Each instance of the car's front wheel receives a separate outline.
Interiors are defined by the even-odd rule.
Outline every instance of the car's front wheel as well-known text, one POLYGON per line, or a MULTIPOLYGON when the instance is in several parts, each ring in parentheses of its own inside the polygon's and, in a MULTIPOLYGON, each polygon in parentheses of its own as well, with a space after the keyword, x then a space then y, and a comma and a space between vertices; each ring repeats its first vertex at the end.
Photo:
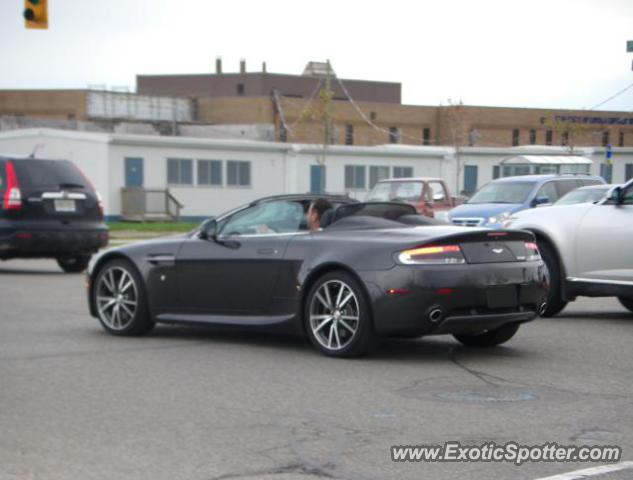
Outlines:
POLYGON ((72 257, 65 257, 57 258, 57 262, 60 267, 67 273, 80 273, 84 271, 87 267, 90 261, 91 255, 79 255, 72 257))
POLYGON ((305 306, 304 316, 305 328, 312 344, 324 354, 335 357, 358 357, 368 352, 374 344, 375 337, 370 308, 364 292, 358 281, 351 275, 346 272, 336 271, 327 274, 318 279, 310 289, 305 306))
POLYGON ((619 297, 618 298, 618 299, 623 306, 630 311, 633 312, 633 298, 619 297))
POLYGON ((109 262, 103 266, 96 276, 93 292, 93 300, 100 322, 106 331, 112 334, 126 336, 141 335, 150 331, 154 325, 150 318, 147 308, 144 290, 140 276, 135 269, 128 261, 118 259, 109 262))
POLYGON ((515 335, 519 328, 519 324, 508 324, 496 329, 474 334, 455 334, 454 337, 465 346, 478 347, 491 347, 499 345, 508 341, 515 335))

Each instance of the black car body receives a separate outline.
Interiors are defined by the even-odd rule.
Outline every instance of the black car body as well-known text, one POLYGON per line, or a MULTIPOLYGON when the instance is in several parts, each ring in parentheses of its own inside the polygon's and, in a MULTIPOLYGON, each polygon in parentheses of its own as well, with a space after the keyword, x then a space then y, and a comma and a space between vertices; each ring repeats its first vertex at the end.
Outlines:
POLYGON ((530 232, 499 231, 449 226, 418 216, 410 205, 387 203, 352 203, 345 201, 323 215, 321 231, 310 232, 302 228, 302 217, 310 200, 304 196, 268 198, 206 223, 195 232, 118 248, 99 256, 89 269, 89 310, 113 334, 138 334, 149 330, 155 322, 201 324, 263 325, 284 324, 303 332, 327 355, 353 356, 365 352, 376 336, 403 335, 455 334, 461 342, 473 345, 495 345, 511 338, 519 324, 534 319, 542 308, 547 289, 547 275, 530 232), (268 211, 280 214, 268 225, 275 232, 258 234, 248 220, 264 221, 268 211), (360 338, 356 344, 343 348, 340 337, 347 330, 360 338), (329 331, 320 322, 339 323, 343 332, 330 327, 328 338, 315 338, 322 330, 329 331), (140 309, 145 319, 137 322, 140 309), (118 326, 115 313, 108 317, 118 307, 118 326), (347 328, 356 321, 359 328, 347 328), (338 342, 340 348, 326 348, 338 342))
POLYGON ((64 160, 47 160, 28 158, 14 158, 0 157, 0 259, 5 260, 13 258, 56 258, 63 269, 70 272, 84 271, 92 254, 107 244, 108 238, 107 228, 103 221, 103 210, 100 198, 88 179, 72 162, 64 160))

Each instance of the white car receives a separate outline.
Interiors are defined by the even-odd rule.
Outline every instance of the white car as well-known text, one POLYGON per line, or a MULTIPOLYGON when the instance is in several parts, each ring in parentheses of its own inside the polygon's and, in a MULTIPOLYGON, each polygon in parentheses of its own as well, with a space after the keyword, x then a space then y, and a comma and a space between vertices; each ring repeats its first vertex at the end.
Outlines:
POLYGON ((618 297, 623 306, 633 312, 633 179, 623 186, 616 186, 600 202, 553 206, 547 208, 523 210, 512 217, 504 224, 507 228, 529 230, 536 235, 539 248, 550 274, 550 289, 544 316, 554 316, 578 296, 589 296, 593 297, 610 296, 618 297))

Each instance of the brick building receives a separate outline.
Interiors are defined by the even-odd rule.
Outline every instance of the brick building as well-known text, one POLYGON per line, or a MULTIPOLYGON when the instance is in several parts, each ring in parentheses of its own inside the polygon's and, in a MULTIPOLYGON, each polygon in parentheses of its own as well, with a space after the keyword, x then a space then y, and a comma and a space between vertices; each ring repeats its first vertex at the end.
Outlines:
MULTIPOLYGON (((270 125, 275 139, 282 142, 319 144, 324 142, 326 102, 319 93, 325 82, 323 64, 309 63, 302 75, 285 75, 268 73, 263 65, 261 72, 247 72, 245 62, 240 63, 240 73, 224 73, 218 60, 215 73, 184 75, 137 75, 137 94, 80 90, 0 90, 0 115, 85 121, 154 121, 175 124, 228 125, 270 125)), ((488 147, 506 147, 522 145, 617 146, 633 146, 633 112, 542 109, 455 105, 443 106, 418 106, 401 104, 401 83, 341 79, 331 77, 331 144, 348 145, 379 145, 391 143, 488 147)), ((161 129, 161 133, 178 134, 179 128, 161 129)))

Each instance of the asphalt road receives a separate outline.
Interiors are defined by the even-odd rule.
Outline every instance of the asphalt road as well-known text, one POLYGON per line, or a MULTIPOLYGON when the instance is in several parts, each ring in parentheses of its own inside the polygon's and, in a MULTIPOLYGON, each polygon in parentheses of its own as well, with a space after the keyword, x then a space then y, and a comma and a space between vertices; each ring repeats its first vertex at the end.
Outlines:
MULTIPOLYGON (((484 351, 461 347, 450 337, 387 341, 373 356, 358 360, 338 360, 321 357, 300 339, 275 335, 162 326, 144 338, 117 338, 107 335, 87 312, 83 276, 62 274, 52 261, 13 261, 0 264, 0 479, 276 479, 342 478, 347 479, 533 479, 593 466, 586 464, 532 463, 519 466, 502 463, 395 463, 390 460, 390 445, 441 444, 449 440, 470 444, 517 442, 529 445, 557 442, 561 444, 613 444, 622 446, 625 460, 633 460, 633 316, 612 299, 580 299, 556 319, 539 320, 524 326, 508 345, 484 351)), ((633 470, 597 477, 601 479, 631 478, 633 470)))

